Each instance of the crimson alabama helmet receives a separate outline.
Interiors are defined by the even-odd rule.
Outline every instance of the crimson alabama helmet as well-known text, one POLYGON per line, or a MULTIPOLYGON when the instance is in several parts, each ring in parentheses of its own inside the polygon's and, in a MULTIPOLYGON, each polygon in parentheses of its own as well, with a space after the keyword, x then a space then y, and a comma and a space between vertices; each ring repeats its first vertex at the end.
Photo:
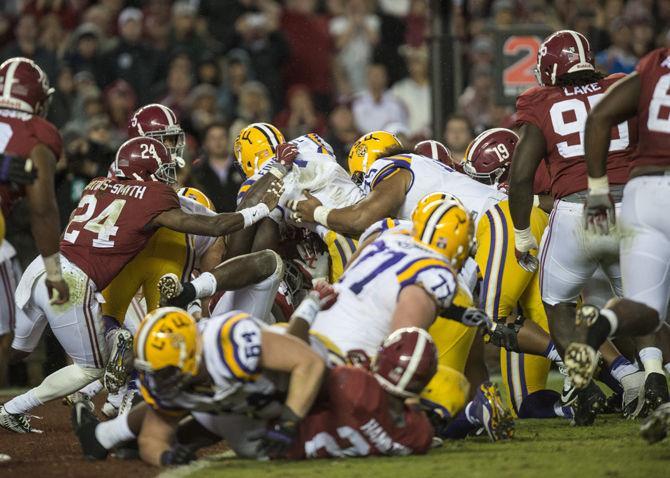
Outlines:
POLYGON ((514 150, 519 140, 518 134, 508 129, 502 128, 493 128, 483 132, 474 139, 467 148, 463 166, 464 172, 477 181, 493 185, 504 183, 507 179, 514 150))
POLYGON ((383 343, 378 353, 373 366, 373 374, 382 387, 390 393, 400 397, 416 397, 430 381, 436 372, 437 368, 437 349, 429 333, 419 327, 408 327, 398 329, 389 335, 383 343))
POLYGON ((114 161, 110 167, 111 176, 121 178, 145 181, 158 181, 170 184, 176 184, 176 162, 162 143, 156 139, 147 137, 139 137, 129 139, 119 147, 114 161))
POLYGON ((589 43, 585 36, 580 33, 570 30, 561 30, 554 33, 544 40, 539 49, 535 73, 538 83, 543 86, 555 86, 558 78, 566 74, 587 70, 594 71, 593 57, 589 43))
POLYGON ((50 98, 55 90, 50 87, 48 77, 40 67, 30 59, 22 57, 14 57, 3 62, 0 66, 0 107, 17 110, 40 116, 46 116, 50 98))
POLYGON ((168 149, 170 153, 178 163, 182 162, 185 145, 185 134, 180 126, 176 116, 172 109, 163 105, 154 103, 142 107, 135 111, 128 123, 128 137, 131 138, 142 136, 154 138, 162 142, 168 149))
POLYGON ((415 153, 438 161, 451 167, 453 164, 453 159, 451 155, 451 151, 441 142, 434 140, 425 140, 416 144, 414 148, 415 153))

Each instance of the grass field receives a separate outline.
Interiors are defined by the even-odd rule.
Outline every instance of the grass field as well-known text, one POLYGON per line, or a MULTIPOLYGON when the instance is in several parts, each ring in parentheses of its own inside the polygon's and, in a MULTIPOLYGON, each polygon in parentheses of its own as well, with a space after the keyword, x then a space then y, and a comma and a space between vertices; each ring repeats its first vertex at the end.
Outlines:
MULTIPOLYGON (((318 460, 298 462, 279 461, 257 462, 224 456, 212 457, 196 464, 162 473, 160 477, 169 478, 197 477, 202 478, 228 476, 239 478, 281 478, 285 477, 352 478, 382 477, 387 478, 431 477, 496 478, 544 478, 579 477, 634 478, 639 477, 670 478, 670 439, 651 446, 639 438, 639 421, 627 421, 612 415, 598 417, 593 427, 572 427, 565 419, 539 420, 517 420, 514 439, 508 442, 489 443, 485 438, 474 438, 463 441, 452 441, 426 455, 398 458, 379 458, 318 460)), ((560 377, 552 374, 551 387, 560 387, 560 377)))
POLYGON ((259 462, 221 457, 161 474, 165 478, 196 476, 202 478, 229 476, 237 478, 278 478, 283 477, 356 478, 379 477, 393 478, 422 477, 480 477, 484 478, 513 477, 605 477, 609 478, 670 477, 670 442, 666 441, 652 446, 646 444, 638 435, 639 424, 612 416, 598 417, 595 427, 570 427, 566 420, 523 420, 518 422, 514 439, 508 442, 489 443, 486 439, 470 439, 458 442, 450 442, 426 455, 400 458, 380 458, 319 460, 299 462, 259 462))

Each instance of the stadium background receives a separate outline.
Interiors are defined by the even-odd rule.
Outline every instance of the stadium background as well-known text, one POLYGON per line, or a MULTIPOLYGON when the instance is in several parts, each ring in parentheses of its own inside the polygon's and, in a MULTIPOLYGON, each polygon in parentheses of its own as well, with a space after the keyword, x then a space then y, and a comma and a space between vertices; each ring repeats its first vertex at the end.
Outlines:
MULTIPOLYGON (((66 150, 59 163, 57 193, 63 226, 78 200, 88 180, 105 172, 117 146, 125 140, 128 116, 140 105, 159 101, 175 110, 187 135, 186 167, 180 172, 182 183, 204 189, 220 212, 234 209, 236 192, 242 180, 232 158, 232 140, 243 125, 256 121, 274 122, 289 138, 316 131, 332 144, 344 167, 350 144, 363 132, 382 128, 398 133, 407 144, 430 137, 444 141, 458 158, 476 133, 490 127, 511 125, 514 120, 514 97, 535 82, 532 72, 539 43, 548 32, 563 28, 578 30, 590 39, 599 69, 609 73, 632 71, 638 59, 653 48, 670 45, 670 0, 189 0, 97 0, 3 0, 0 4, 0 61, 17 55, 32 58, 46 71, 55 90, 48 118, 61 130, 66 150)), ((10 384, 24 387, 63 365, 64 358, 55 340, 45 340, 45 346, 25 364, 11 369, 10 384)), ((19 264, 24 267, 36 254, 25 209, 16 207, 8 220, 8 239, 19 252, 19 264)))

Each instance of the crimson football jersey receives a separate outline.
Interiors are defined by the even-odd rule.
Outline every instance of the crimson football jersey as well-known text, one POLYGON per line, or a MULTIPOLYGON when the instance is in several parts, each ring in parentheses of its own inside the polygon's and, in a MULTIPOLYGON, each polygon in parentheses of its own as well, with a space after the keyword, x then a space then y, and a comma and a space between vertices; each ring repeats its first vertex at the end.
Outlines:
MULTIPOLYGON (((35 145, 42 144, 52 151, 57 159, 61 156, 62 148, 62 140, 58 131, 54 125, 41 117, 14 110, 0 108, 0 152, 28 159, 35 145)), ((24 188, 18 188, 7 185, 0 185, 0 196, 2 200, 3 213, 7 215, 13 201, 24 194, 24 188)))
POLYGON ((60 244, 61 253, 69 260, 86 273, 95 284, 98 290, 103 290, 130 260, 142 250, 156 229, 147 225, 162 212, 180 207, 179 199, 175 191, 167 184, 151 181, 123 180, 112 178, 96 178, 87 185, 83 192, 77 208, 73 212, 60 244))
POLYGON ((639 143, 633 158, 633 166, 670 166, 670 49, 662 48, 653 51, 641 59, 636 68, 640 78, 641 87, 638 105, 638 113, 639 143))
MULTIPOLYGON (((556 199, 587 189, 587 172, 584 157, 584 131, 588 113, 602 98, 607 89, 624 75, 614 74, 589 85, 564 87, 554 86, 537 86, 522 93, 517 100, 517 124, 531 123, 542 131, 546 142, 545 160, 551 181, 551 194, 556 199)), ((617 125, 612 131, 607 167, 607 172, 610 184, 625 184, 628 178, 631 154, 637 142, 637 128, 635 119, 617 125)))
POLYGON ((340 366, 331 370, 324 386, 326 399, 323 403, 317 403, 308 416, 301 422, 296 442, 286 456, 291 459, 364 456, 373 455, 405 455, 426 453, 430 447, 434 433, 433 429, 427 417, 422 411, 405 405, 401 416, 393 416, 390 410, 390 398, 371 373, 363 369, 349 366, 340 366))

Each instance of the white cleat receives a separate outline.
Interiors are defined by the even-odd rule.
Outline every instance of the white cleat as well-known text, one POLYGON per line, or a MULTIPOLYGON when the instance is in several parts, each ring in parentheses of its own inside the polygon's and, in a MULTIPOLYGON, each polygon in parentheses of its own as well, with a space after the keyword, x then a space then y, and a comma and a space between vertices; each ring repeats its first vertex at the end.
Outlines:
POLYGON ((63 405, 72 406, 76 403, 79 402, 83 403, 90 411, 92 413, 95 411, 95 406, 91 399, 87 394, 77 391, 63 398, 62 401, 63 405))
POLYGON ((4 406, 0 406, 0 427, 16 433, 43 433, 43 432, 32 427, 30 423, 29 415, 25 414, 11 414, 7 412, 4 406))
POLYGON ((107 400, 103 405, 101 409, 101 412, 106 418, 111 419, 115 418, 118 414, 119 410, 119 408, 115 406, 107 400))
POLYGON ((158 286, 160 297, 160 303, 162 306, 167 304, 169 300, 173 299, 181 294, 183 287, 177 275, 173 273, 168 273, 161 277, 158 282, 158 286))
POLYGON ((586 387, 590 382, 596 369, 598 362, 598 356, 595 350, 587 344, 573 342, 566 348, 564 362, 569 376, 575 388, 580 390, 586 387))
POLYGON ((637 371, 621 378, 620 382, 623 388, 622 408, 623 414, 625 418, 633 419, 637 417, 643 408, 645 403, 644 396, 645 388, 644 390, 645 376, 644 371, 637 371))
POLYGON ((116 393, 128 380, 133 357, 133 336, 127 329, 119 328, 108 332, 107 337, 107 342, 110 348, 110 355, 103 377, 103 384, 109 393, 116 393))

